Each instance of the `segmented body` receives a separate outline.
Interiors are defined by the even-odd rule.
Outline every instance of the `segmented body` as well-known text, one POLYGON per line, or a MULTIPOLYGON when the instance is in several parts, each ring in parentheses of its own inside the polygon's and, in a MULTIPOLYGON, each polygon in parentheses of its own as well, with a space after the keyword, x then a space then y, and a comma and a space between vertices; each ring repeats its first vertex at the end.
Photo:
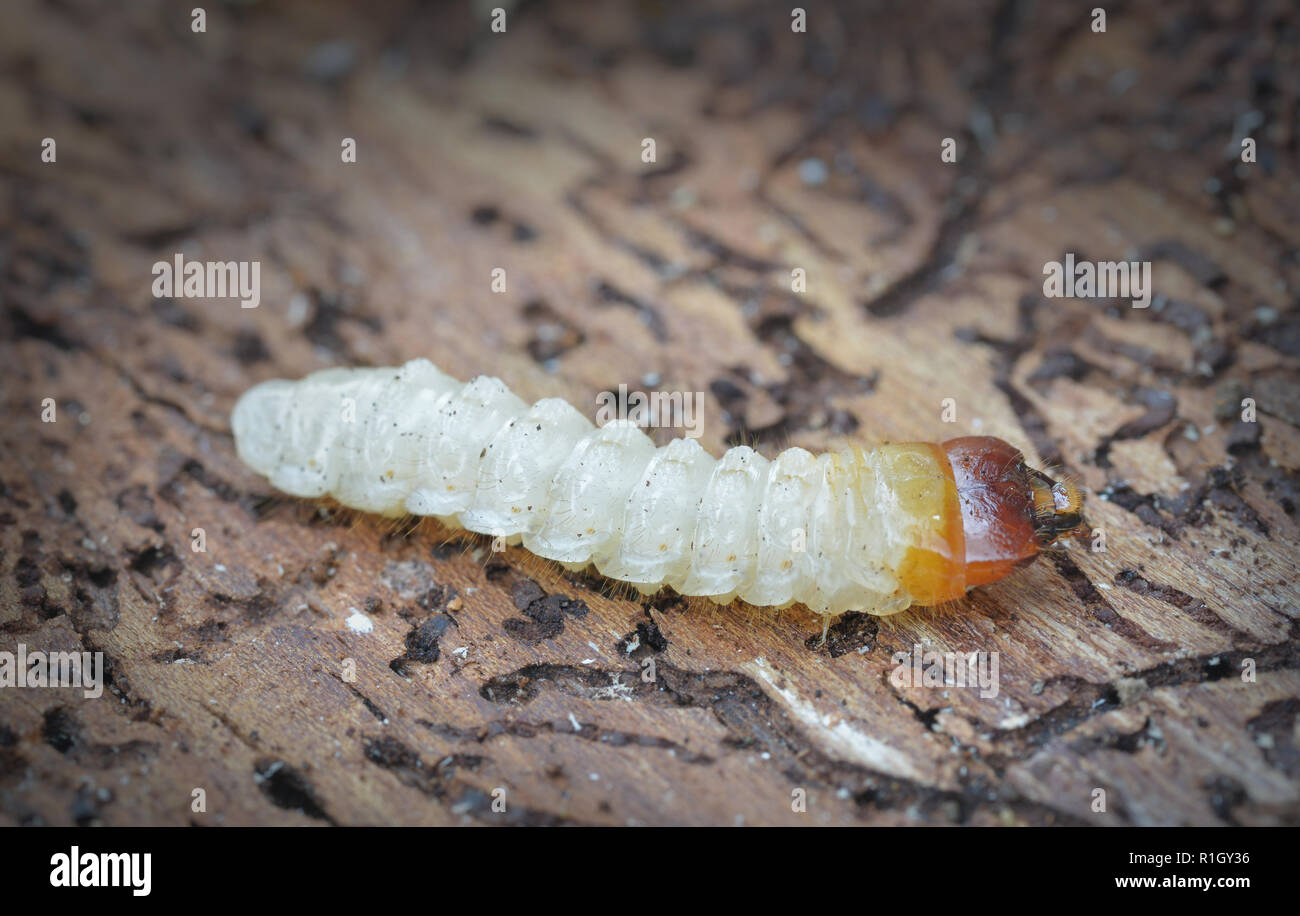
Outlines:
POLYGON ((649 593, 664 586, 724 603, 737 597, 757 606, 783 606, 797 602, 828 616, 855 609, 881 615, 954 597, 950 571, 962 565, 961 511, 948 458, 937 444, 901 444, 815 455, 790 447, 771 460, 742 445, 715 459, 692 439, 678 439, 658 448, 638 426, 618 420, 599 428, 563 399, 547 398, 528 406, 496 378, 480 377, 464 384, 419 358, 398 368, 325 370, 295 382, 276 380, 257 385, 240 399, 231 418, 239 456, 280 490, 299 497, 331 496, 347 507, 387 516, 433 516, 446 525, 506 538, 571 569, 593 564, 599 572, 649 593))

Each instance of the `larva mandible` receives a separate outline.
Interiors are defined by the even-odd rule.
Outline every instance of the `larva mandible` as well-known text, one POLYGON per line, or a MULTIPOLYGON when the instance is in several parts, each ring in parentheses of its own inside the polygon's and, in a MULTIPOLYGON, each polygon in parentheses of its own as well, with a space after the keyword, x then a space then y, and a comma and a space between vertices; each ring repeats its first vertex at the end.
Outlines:
POLYGON ((618 419, 599 428, 563 399, 547 398, 529 406, 492 376, 461 383, 420 358, 396 368, 328 369, 294 381, 267 381, 247 391, 233 408, 232 425, 239 457, 282 491, 300 497, 332 496, 345 506, 386 516, 431 515, 446 525, 499 536, 574 570, 593 563, 600 573, 651 594, 666 584, 684 595, 781 607, 797 602, 828 618, 853 610, 883 615, 963 597, 967 589, 1003 578, 1060 538, 1086 535, 1080 491, 1026 466, 1021 452, 999 438, 966 436, 945 442, 892 444, 817 455, 791 447, 770 460, 745 445, 715 458, 688 437, 658 448, 636 424, 618 419))

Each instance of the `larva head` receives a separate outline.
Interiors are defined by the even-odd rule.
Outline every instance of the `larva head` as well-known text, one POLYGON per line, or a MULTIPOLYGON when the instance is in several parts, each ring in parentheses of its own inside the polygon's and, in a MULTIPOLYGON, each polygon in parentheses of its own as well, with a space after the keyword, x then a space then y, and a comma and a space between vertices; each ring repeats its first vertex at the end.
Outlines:
POLYGON ((1044 473, 1026 466, 1022 453, 1004 441, 993 437, 962 437, 942 443, 951 464, 960 502, 965 546, 966 588, 996 581, 1033 560, 1042 548, 1067 537, 1086 537, 1091 533, 1082 515, 1082 493, 1069 481, 1056 482, 1044 473))
POLYGON ((1036 530, 1040 541, 1049 545, 1068 537, 1084 538, 1091 535, 1091 530, 1082 514, 1083 495, 1077 486, 1069 480, 1056 481, 1042 471, 1024 467, 1033 495, 1036 530))

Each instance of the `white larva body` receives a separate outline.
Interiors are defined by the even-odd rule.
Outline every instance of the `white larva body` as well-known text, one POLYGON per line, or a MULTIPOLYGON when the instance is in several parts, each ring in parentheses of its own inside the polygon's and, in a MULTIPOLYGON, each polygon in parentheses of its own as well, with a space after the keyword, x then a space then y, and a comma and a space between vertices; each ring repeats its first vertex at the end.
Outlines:
POLYGON ((573 569, 593 564, 600 573, 650 593, 666 585, 683 594, 776 607, 798 602, 828 616, 855 609, 883 615, 903 610, 915 600, 900 584, 899 570, 908 547, 919 540, 917 515, 898 496, 897 466, 886 467, 883 451, 855 449, 816 456, 794 447, 769 460, 748 447, 731 448, 718 460, 688 438, 657 448, 643 430, 624 420, 598 427, 562 399, 544 399, 529 407, 495 378, 481 377, 464 384, 419 358, 398 368, 325 370, 297 381, 267 381, 244 394, 233 411, 232 425, 240 458, 282 491, 302 498, 332 496, 345 506, 387 516, 430 515, 447 525, 501 537, 573 569))

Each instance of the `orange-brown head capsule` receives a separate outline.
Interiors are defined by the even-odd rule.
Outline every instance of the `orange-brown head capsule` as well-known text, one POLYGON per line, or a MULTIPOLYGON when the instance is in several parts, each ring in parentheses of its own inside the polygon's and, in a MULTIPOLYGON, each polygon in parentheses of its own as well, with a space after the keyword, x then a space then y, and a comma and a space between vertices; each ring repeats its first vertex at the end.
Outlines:
POLYGON ((1056 482, 1042 472, 1028 467, 1021 452, 1002 440, 992 437, 964 437, 945 441, 942 446, 950 462, 960 502, 965 546, 965 587, 969 587, 995 582, 1034 560, 1042 548, 1066 537, 1084 537, 1091 533, 1081 513, 1083 495, 1070 481, 1056 482))

